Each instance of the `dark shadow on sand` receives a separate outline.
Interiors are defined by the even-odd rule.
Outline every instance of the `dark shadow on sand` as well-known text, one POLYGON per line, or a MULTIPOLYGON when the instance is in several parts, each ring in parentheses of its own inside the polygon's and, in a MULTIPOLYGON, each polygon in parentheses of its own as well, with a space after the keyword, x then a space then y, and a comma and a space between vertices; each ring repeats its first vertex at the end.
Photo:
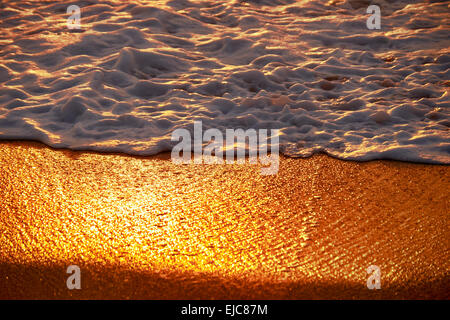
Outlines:
POLYGON ((450 277, 424 283, 403 283, 393 287, 384 287, 380 290, 368 290, 365 284, 350 283, 346 281, 339 283, 327 283, 319 280, 302 282, 288 281, 281 282, 258 280, 252 280, 236 277, 223 277, 205 274, 165 271, 160 273, 150 272, 140 272, 124 269, 119 266, 81 265, 81 290, 69 290, 66 286, 66 280, 70 275, 66 273, 67 266, 61 265, 55 265, 49 266, 0 263, 0 299, 149 299, 153 300, 166 299, 176 300, 181 299, 285 299, 450 299, 450 277))

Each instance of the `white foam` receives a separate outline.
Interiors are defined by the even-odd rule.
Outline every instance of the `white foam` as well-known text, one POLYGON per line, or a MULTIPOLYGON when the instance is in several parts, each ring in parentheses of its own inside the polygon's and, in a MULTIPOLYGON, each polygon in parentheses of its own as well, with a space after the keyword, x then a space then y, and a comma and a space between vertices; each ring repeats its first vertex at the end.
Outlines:
POLYGON ((149 1, 147 5, 117 1, 80 1, 82 31, 70 31, 66 25, 68 3, 32 2, 33 10, 19 2, 0 12, 0 139, 36 139, 55 147, 149 155, 170 150, 175 143, 170 141, 173 130, 180 128, 192 129, 194 120, 201 120, 205 128, 280 129, 280 151, 287 155, 305 157, 317 152, 325 152, 338 158, 355 160, 390 159, 429 163, 450 163, 450 100, 448 90, 450 71, 448 1, 372 1, 382 6, 382 30, 367 30, 365 1, 290 1, 286 0, 218 1, 171 0, 167 1, 149 1))

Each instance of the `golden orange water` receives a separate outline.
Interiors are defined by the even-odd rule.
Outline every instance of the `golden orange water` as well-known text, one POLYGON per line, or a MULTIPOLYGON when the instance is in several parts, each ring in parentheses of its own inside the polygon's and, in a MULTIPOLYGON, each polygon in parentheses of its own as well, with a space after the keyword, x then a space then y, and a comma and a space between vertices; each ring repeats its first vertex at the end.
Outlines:
MULTIPOLYGON (((450 274, 449 167, 381 161, 367 163, 345 162, 321 155, 306 159, 281 158, 279 175, 262 177, 258 165, 175 165, 165 156, 142 158, 119 155, 54 150, 39 144, 1 142, 0 147, 0 298, 340 298, 449 298, 450 274), (73 264, 81 265, 83 289, 79 292, 66 289, 66 267, 73 264), (367 290, 367 269, 371 265, 380 266, 382 276, 382 291, 367 290)), ((41 40, 50 47, 39 51, 25 45, 18 50, 19 55, 46 56, 80 40, 87 35, 99 35, 94 27, 103 21, 83 14, 81 32, 68 32, 66 25, 68 16, 65 10, 38 12, 42 21, 27 21, 26 16, 36 13, 31 5, 30 10, 21 10, 24 20, 0 30, 0 43, 13 46, 18 38, 41 40)), ((345 47, 309 46, 299 42, 299 35, 313 31, 299 28, 295 21, 313 22, 321 18, 313 15, 283 17, 284 6, 264 8, 262 24, 270 28, 252 31, 251 36, 269 49, 289 49, 294 54, 325 55, 345 47), (271 20, 273 12, 280 18, 271 20)), ((10 71, 13 79, 27 75, 36 76, 40 83, 73 77, 73 69, 41 66, 37 63, 28 63, 25 71, 10 71)), ((224 30, 222 25, 214 34, 192 34, 191 40, 198 45, 221 39, 226 32, 244 38, 242 29, 231 25, 224 30)), ((127 141, 112 140, 92 142, 96 147, 140 143, 133 151, 145 150, 157 142, 153 140, 127 141)), ((23 120, 55 145, 65 137, 46 130, 46 124, 27 118, 23 120)), ((223 56, 223 67, 214 71, 228 77, 243 67, 223 56)), ((422 50, 431 52, 433 57, 449 51, 443 42, 437 42, 422 50)), ((89 63, 80 62, 74 68, 96 69, 106 58, 94 56, 89 63)), ((178 78, 159 78, 165 84, 189 83, 193 74, 180 74, 178 78)), ((281 108, 291 100, 285 95, 270 95, 271 106, 281 108)), ((379 34, 405 36, 415 32, 402 26, 379 34)), ((123 17, 132 21, 131 12, 116 10, 110 23, 119 23, 123 17)), ((183 14, 166 5, 166 1, 134 1, 183 14)), ((141 51, 162 49, 179 53, 183 51, 161 43, 141 51)), ((396 51, 378 51, 375 55, 395 61, 396 51)), ((51 92, 38 95, 52 103, 62 92, 51 92)), ((68 96, 93 88, 87 80, 68 96)), ((349 81, 347 76, 323 74, 339 82, 349 81)), ((161 118, 178 115, 172 110, 161 110, 161 118)), ((98 116, 112 116, 111 110, 95 110, 98 116)), ((263 9, 248 4, 249 15, 263 9)), ((108 59, 117 58, 120 52, 118 48, 108 59)), ((339 22, 340 14, 328 17, 339 22)), ((351 92, 364 95, 362 88, 351 92)), ((0 133, 7 133, 8 127, 1 127, 0 133)), ((221 14, 226 14, 229 8, 225 5, 221 14)), ((301 65, 309 63, 306 55, 301 65)), ((193 108, 197 102, 185 104, 193 108)), ((33 105, 37 95, 28 102, 33 105)), ((220 61, 212 55, 210 61, 220 61)), ((425 2, 418 10, 427 8, 425 2)), ((446 83, 435 83, 443 88, 446 83)))
POLYGON ((57 151, 34 144, 0 144, 0 245, 0 269, 3 274, 2 297, 33 296, 33 286, 20 295, 25 277, 44 292, 43 296, 70 297, 141 297, 192 298, 192 288, 211 297, 233 298, 242 297, 298 298, 303 297, 444 297, 449 280, 449 171, 447 166, 430 166, 381 161, 366 163, 345 162, 322 156, 302 160, 282 158, 279 175, 261 176, 257 165, 176 165, 163 157, 139 158, 120 155, 57 151), (80 265, 91 276, 81 293, 68 292, 65 287, 65 268, 72 264, 80 265), (366 270, 369 265, 377 265, 382 269, 383 289, 374 294, 366 288, 367 275, 366 270), (162 284, 178 280, 158 297, 150 283, 162 284), (119 286, 118 292, 101 291, 102 286, 119 286), (42 282, 31 280, 36 269, 42 282), (139 289, 127 286, 127 281, 132 281, 139 289), (247 291, 259 283, 258 291, 247 291))

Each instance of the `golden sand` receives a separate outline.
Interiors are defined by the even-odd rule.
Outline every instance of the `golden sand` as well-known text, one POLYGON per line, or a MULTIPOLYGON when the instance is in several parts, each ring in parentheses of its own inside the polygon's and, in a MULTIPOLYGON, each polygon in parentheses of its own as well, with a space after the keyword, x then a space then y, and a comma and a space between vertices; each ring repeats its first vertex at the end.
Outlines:
POLYGON ((0 298, 51 298, 213 299, 396 298, 450 298, 450 223, 449 219, 450 171, 448 166, 414 164, 390 161, 350 162, 319 155, 306 159, 281 158, 279 174, 271 176, 261 176, 258 165, 174 165, 167 156, 145 157, 56 150, 31 142, 2 142, 0 148, 0 298), (82 290, 68 290, 66 268, 73 264, 81 267, 82 290), (381 290, 369 290, 366 285, 369 265, 378 265, 381 271, 381 290))

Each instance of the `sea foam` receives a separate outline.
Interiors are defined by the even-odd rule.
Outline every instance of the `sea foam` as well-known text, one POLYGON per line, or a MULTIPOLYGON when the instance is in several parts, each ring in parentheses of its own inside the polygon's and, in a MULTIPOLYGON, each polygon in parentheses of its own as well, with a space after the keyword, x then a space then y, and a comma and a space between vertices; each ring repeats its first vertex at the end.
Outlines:
POLYGON ((288 156, 305 157, 321 151, 342 159, 362 160, 387 159, 428 163, 450 163, 450 102, 449 1, 283 1, 279 0, 245 1, 202 1, 172 0, 129 3, 118 1, 78 1, 81 11, 81 30, 69 30, 66 24, 68 3, 28 2, 24 1, 12 2, 0 10, 0 139, 28 139, 40 141, 54 147, 81 150, 114 151, 140 155, 150 155, 169 150, 177 143, 171 141, 171 133, 178 128, 192 129, 194 121, 201 121, 206 129, 280 129, 280 151, 288 156), (366 8, 371 2, 381 6, 382 20, 381 30, 368 30, 366 8))

